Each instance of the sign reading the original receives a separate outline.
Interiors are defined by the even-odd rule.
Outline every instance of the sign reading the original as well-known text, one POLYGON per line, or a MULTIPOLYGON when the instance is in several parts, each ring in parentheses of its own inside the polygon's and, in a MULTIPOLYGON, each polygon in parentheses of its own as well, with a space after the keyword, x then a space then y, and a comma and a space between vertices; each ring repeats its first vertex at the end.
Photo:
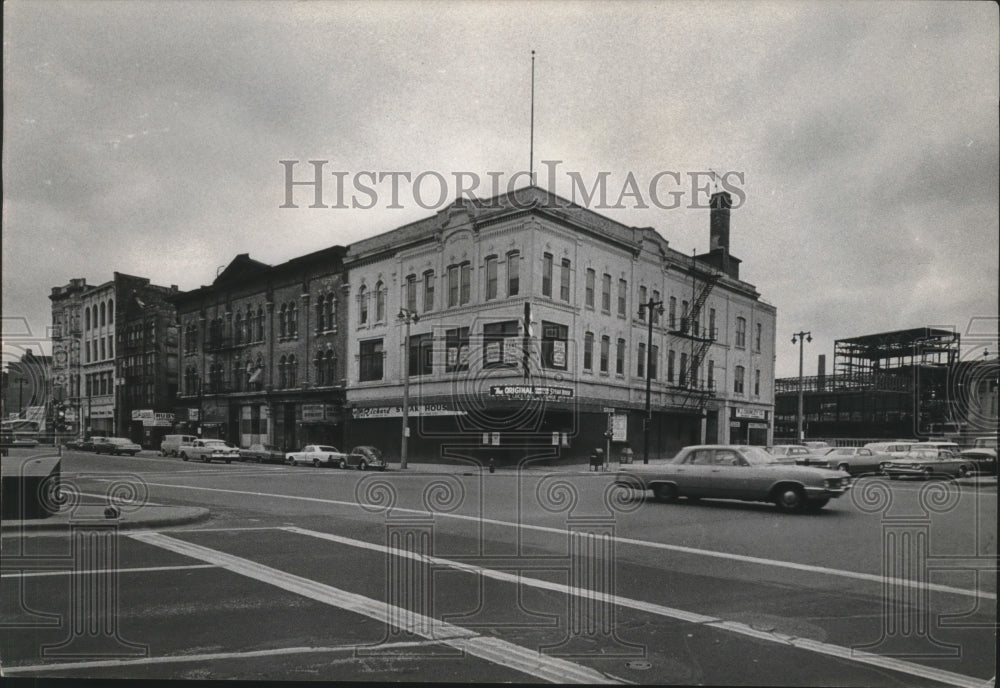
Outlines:
MULTIPOLYGON (((449 416, 465 415, 464 411, 452 409, 448 404, 419 404, 410 406, 408 415, 412 417, 449 416)), ((380 406, 378 407, 356 408, 352 409, 352 417, 356 419, 370 419, 379 418, 402 417, 402 406, 380 406)))
POLYGON ((501 399, 565 399, 572 398, 574 393, 572 388, 562 387, 530 385, 505 385, 503 386, 491 386, 490 391, 490 397, 501 399))
POLYGON ((733 418, 740 418, 766 420, 768 416, 768 412, 763 409, 755 408, 737 407, 733 409, 733 418))

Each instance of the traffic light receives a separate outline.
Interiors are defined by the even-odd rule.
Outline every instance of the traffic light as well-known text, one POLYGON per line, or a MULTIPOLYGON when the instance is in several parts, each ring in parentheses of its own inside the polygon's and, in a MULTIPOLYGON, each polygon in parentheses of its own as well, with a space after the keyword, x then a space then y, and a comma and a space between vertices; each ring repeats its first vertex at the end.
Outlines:
POLYGON ((55 406, 55 429, 60 432, 67 430, 65 404, 62 402, 57 402, 55 406))

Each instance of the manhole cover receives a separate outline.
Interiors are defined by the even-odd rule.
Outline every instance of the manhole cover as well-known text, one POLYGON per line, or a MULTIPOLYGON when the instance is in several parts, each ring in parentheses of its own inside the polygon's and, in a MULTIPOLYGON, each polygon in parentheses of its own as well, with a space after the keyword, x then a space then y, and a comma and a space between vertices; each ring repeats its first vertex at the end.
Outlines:
POLYGON ((634 661, 629 661, 626 665, 628 669, 635 670, 649 670, 652 666, 649 661, 639 660, 634 661))

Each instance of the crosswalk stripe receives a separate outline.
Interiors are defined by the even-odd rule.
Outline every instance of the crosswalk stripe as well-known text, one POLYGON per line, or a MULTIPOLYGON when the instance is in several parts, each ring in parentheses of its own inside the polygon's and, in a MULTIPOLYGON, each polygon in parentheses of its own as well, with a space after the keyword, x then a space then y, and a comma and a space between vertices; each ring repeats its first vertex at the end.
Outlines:
MULTIPOLYGON (((914 588, 971 597, 996 600, 996 593, 975 589, 966 589, 924 581, 915 581, 897 577, 836 569, 828 567, 751 556, 615 536, 615 543, 663 550, 740 562, 871 582, 887 587, 897 587, 914 588)), ((566 535, 565 529, 453 513, 437 512, 394 506, 391 512, 408 513, 501 526, 566 535)), ((160 483, 146 483, 151 486, 275 498, 352 507, 360 506, 359 502, 274 493, 160 483)))
MULTIPOLYGON (((32 665, 4 666, 3 675, 9 675, 72 670, 76 671, 100 668, 108 668, 179 663, 201 663, 214 661, 268 657, 297 654, 346 654, 371 649, 371 645, 344 645, 321 647, 294 647, 236 652, 175 655, 129 659, 118 659, 52 663, 32 665)), ((402 650, 435 644, 435 641, 408 641, 406 642, 386 643, 378 646, 378 650, 402 650)))
POLYGON ((129 538, 221 567, 233 572, 309 598, 320 602, 366 616, 409 633, 431 639, 494 663, 523 672, 538 679, 554 683, 624 683, 623 680, 581 665, 540 653, 497 638, 482 636, 468 629, 289 573, 242 558, 158 533, 145 532, 128 534, 129 538))
POLYGON ((745 624, 643 601, 617 596, 613 592, 592 590, 486 568, 472 564, 414 552, 288 525, 281 530, 346 545, 438 565, 518 585, 528 586, 583 598, 612 603, 618 606, 719 629, 850 661, 869 665, 964 688, 980 688, 985 680, 918 664, 823 642, 755 629, 745 624))

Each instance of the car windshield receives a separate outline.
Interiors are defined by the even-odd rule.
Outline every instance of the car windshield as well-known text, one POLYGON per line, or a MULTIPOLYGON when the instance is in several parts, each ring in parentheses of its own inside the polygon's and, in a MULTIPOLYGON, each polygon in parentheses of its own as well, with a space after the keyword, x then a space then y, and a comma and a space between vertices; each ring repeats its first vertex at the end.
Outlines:
POLYGON ((219 446, 228 447, 229 445, 225 441, 221 440, 206 440, 205 443, 206 446, 219 446))

